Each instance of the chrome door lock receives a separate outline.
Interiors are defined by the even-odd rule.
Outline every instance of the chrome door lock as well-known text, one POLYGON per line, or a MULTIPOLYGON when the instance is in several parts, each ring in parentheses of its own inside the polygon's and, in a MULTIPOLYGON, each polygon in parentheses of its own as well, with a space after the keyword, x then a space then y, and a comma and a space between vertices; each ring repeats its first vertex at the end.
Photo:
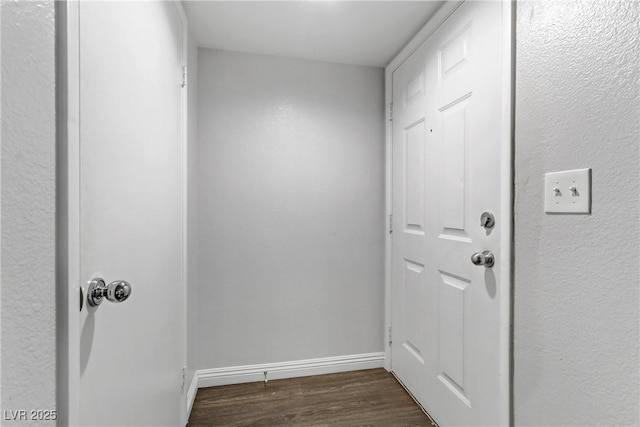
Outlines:
POLYGON ((89 284, 87 291, 87 301, 90 306, 97 306, 101 304, 104 298, 112 302, 117 302, 117 303, 125 301, 131 295, 131 285, 127 282, 123 280, 117 280, 106 285, 104 280, 101 278, 94 278, 89 284))
POLYGON ((486 211, 481 214, 480 224, 481 226, 482 227, 488 230, 491 229, 495 226, 495 219, 494 215, 490 212, 486 211))
POLYGON ((495 258, 493 253, 489 251, 484 251, 481 253, 475 253, 471 256, 471 260, 473 264, 479 266, 483 266, 486 268, 492 268, 495 263, 495 258))

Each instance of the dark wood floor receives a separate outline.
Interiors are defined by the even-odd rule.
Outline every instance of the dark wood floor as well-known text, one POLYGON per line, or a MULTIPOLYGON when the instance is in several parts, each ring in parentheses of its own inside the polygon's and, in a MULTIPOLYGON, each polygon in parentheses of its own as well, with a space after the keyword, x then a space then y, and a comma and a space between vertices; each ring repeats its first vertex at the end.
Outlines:
POLYGON ((431 422, 392 375, 383 369, 367 370, 290 379, 269 381, 266 388, 262 382, 199 389, 190 416, 188 427, 203 426, 262 426, 266 427, 289 426, 368 426, 389 427, 432 426, 431 422))

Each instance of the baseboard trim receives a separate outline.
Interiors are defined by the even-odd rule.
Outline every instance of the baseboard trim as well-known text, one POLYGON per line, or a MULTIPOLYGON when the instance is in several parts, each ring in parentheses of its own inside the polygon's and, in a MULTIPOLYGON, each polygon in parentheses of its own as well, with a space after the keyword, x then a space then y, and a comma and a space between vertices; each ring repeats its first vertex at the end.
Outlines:
POLYGON ((192 378, 188 389, 186 398, 187 410, 186 412, 187 416, 187 421, 190 415, 196 395, 198 386, 198 373, 199 372, 195 371, 192 378))
POLYGON ((268 380, 291 378, 359 370, 379 368, 384 367, 384 352, 351 355, 293 361, 264 364, 197 370, 197 378, 198 388, 235 384, 264 381, 266 371, 268 380))

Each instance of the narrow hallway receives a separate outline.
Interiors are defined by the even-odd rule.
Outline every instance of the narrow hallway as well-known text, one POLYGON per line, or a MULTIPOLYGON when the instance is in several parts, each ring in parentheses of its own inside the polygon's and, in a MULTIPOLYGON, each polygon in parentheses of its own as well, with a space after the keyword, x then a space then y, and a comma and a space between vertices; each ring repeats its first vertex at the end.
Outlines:
POLYGON ((576 0, 266 1, 160 0, 146 1, 1 0, 1 42, 0 395, 2 426, 391 426, 640 426, 640 162, 640 0, 576 0))

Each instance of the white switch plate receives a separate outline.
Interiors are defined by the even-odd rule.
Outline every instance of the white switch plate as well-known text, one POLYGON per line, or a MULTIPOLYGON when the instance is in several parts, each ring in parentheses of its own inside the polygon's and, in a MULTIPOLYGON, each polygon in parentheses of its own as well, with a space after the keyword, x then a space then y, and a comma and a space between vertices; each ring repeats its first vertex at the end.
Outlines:
POLYGON ((545 173, 545 213, 570 213, 589 214, 591 210, 591 168, 549 173, 545 173))

